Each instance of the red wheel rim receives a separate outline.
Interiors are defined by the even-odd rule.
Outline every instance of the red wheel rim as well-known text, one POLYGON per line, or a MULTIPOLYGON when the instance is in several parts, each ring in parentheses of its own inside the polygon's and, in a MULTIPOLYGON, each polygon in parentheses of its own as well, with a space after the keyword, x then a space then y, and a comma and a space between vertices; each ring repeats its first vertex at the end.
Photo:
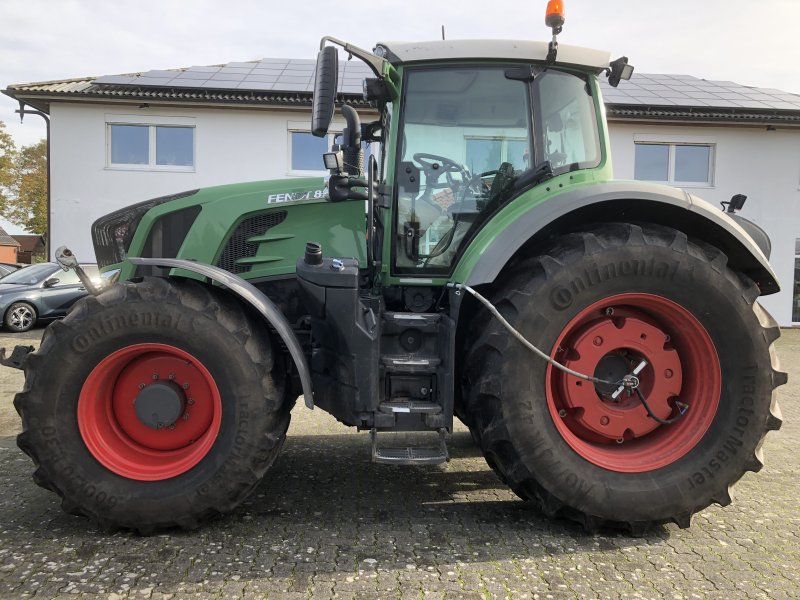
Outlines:
POLYGON ((711 424, 718 408, 721 390, 721 370, 716 349, 707 331, 693 315, 676 303, 656 295, 631 293, 616 295, 595 303, 583 310, 568 323, 554 346, 551 356, 572 370, 606 379, 612 373, 619 374, 619 366, 625 365, 625 373, 643 359, 648 363, 639 376, 641 390, 653 413, 665 420, 679 415, 676 400, 690 407, 680 419, 669 425, 660 424, 650 417, 637 395, 624 393, 613 401, 608 393, 601 393, 594 384, 577 378, 551 366, 547 366, 546 383, 548 407, 557 429, 569 446, 587 461, 609 470, 623 472, 646 472, 667 466, 685 455, 701 440, 711 424))
POLYGON ((114 473, 134 480, 153 481, 167 479, 184 473, 199 463, 212 447, 220 429, 222 409, 220 393, 209 371, 192 355, 173 346, 162 344, 136 344, 118 350, 107 356, 91 371, 81 390, 78 403, 77 417, 80 433, 90 453, 103 465, 114 473), (135 401, 141 390, 155 383, 171 386, 176 397, 182 395, 180 415, 173 423, 157 428, 147 425, 137 416, 135 401))

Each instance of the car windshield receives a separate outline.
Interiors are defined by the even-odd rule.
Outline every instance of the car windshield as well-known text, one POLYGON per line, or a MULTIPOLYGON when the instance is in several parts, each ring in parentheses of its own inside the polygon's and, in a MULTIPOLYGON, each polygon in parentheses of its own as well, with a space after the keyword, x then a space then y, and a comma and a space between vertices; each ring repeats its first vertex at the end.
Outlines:
POLYGON ((51 264, 39 264, 22 268, 9 274, 4 277, 0 278, 0 283, 5 284, 13 284, 28 285, 37 284, 43 281, 52 275, 58 267, 51 264))

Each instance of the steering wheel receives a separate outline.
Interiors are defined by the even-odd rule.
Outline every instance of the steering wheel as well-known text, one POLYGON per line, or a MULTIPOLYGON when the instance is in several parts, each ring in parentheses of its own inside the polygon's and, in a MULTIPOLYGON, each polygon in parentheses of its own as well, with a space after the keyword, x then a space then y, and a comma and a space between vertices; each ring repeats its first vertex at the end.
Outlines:
POLYGON ((424 153, 414 153, 413 160, 420 164, 424 170, 437 171, 441 166, 443 169, 442 173, 455 172, 463 173, 468 171, 465 167, 448 158, 434 154, 424 153))

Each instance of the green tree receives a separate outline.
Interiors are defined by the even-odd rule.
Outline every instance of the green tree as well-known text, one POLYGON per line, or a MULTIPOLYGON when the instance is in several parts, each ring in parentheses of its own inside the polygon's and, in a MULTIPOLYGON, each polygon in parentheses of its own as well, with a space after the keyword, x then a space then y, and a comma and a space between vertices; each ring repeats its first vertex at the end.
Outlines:
POLYGON ((14 162, 12 188, 13 194, 6 204, 4 215, 6 219, 32 233, 43 235, 47 232, 48 217, 47 204, 47 143, 44 139, 32 145, 25 146, 16 154, 14 162))
POLYGON ((47 228, 48 217, 47 210, 47 145, 44 139, 34 144, 17 149, 12 138, 5 129, 5 124, 0 121, 0 213, 2 217, 32 233, 45 235, 47 228))
POLYGON ((16 148, 12 138, 5 129, 5 124, 0 120, 0 211, 5 214, 7 200, 11 192, 13 184, 14 161, 16 154, 16 148))

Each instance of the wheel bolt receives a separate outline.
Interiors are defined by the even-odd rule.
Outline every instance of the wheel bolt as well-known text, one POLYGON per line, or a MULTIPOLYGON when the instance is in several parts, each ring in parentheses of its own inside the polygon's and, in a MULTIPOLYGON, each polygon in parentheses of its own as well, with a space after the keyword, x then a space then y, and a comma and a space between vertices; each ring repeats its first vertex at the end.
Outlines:
POLYGON ((189 384, 187 381, 185 384, 184 382, 182 386, 184 390, 189 388, 189 384))
POLYGON ((615 313, 614 308, 610 307, 608 307, 605 312, 605 313, 607 316, 611 316, 615 313))
POLYGON ((174 380, 176 376, 175 375, 174 373, 170 373, 168 377, 170 380, 174 380))
POLYGON ((194 398, 187 398, 187 403, 188 405, 192 405, 196 402, 192 399, 194 398))
POLYGON ((159 377, 157 373, 153 373, 152 375, 152 379, 154 380, 158 380, 159 377))
POLYGON ((673 371, 670 369, 666 369, 664 373, 664 377, 668 379, 673 377, 673 371))
POLYGON ((601 346, 603 343, 603 338, 599 336, 596 336, 593 340, 593 344, 596 346, 601 346))
POLYGON ((603 416, 600 420, 601 425, 605 426, 608 425, 609 421, 609 419, 607 416, 603 416))
POLYGON ((145 388, 147 386, 143 383, 140 383, 139 386, 138 386, 140 390, 145 388))
POLYGON ((183 414, 183 420, 186 421, 189 419, 189 413, 187 412, 183 414))
POLYGON ((558 412, 559 416, 562 418, 566 417, 567 413, 568 412, 564 409, 560 409, 558 412))
POLYGON ((170 425, 169 425, 168 429, 173 430, 175 429, 175 427, 174 423, 170 425))

